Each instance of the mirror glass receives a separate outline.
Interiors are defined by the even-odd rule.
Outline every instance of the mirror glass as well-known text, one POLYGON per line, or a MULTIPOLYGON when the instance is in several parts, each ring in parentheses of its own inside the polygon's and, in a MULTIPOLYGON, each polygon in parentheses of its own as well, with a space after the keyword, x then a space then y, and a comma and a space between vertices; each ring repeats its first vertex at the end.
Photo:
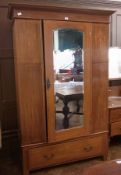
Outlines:
POLYGON ((84 35, 81 31, 69 28, 61 28, 63 29, 58 29, 53 31, 53 61, 54 83, 54 88, 55 110, 55 125, 56 130, 69 129, 69 128, 78 127, 83 127, 84 123, 83 103, 84 99, 84 67, 84 62, 83 43, 83 39, 84 35))

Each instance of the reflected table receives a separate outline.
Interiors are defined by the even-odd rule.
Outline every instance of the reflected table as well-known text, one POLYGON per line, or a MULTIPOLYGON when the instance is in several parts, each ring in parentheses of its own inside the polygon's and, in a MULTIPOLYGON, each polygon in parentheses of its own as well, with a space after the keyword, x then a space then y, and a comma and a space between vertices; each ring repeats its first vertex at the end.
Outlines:
POLYGON ((82 88, 77 87, 79 88, 77 89, 78 88, 64 89, 60 89, 56 91, 56 96, 63 101, 64 106, 62 111, 55 111, 58 113, 63 113, 64 115, 63 124, 64 128, 69 128, 69 119, 68 114, 73 113, 71 112, 70 112, 68 104, 71 101, 76 101, 77 108, 75 113, 74 111, 73 114, 80 114, 80 115, 84 113, 79 113, 80 107, 79 101, 83 99, 83 93, 82 88))

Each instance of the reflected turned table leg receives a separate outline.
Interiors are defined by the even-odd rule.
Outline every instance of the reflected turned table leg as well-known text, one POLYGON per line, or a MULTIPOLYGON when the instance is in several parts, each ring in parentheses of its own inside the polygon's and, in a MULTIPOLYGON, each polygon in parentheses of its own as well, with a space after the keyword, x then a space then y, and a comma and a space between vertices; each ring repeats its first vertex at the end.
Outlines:
POLYGON ((68 102, 65 98, 63 101, 64 104, 63 111, 64 116, 63 123, 64 128, 68 128, 69 126, 69 120, 68 116, 69 112, 68 102))
POLYGON ((79 112, 80 108, 80 102, 79 104, 80 100, 77 100, 76 102, 77 108, 77 112, 79 112))
POLYGON ((61 111, 55 111, 58 113, 63 113, 64 117, 63 121, 63 125, 64 129, 69 128, 69 118, 71 117, 67 116, 71 113, 76 114, 80 114, 80 115, 83 113, 79 113, 80 109, 80 105, 79 101, 83 98, 83 94, 80 92, 77 93, 76 91, 70 91, 72 92, 66 91, 64 92, 63 90, 59 92, 56 92, 56 96, 63 101, 64 107, 63 105, 63 110, 61 111), (68 104, 70 101, 76 101, 77 109, 77 111, 75 112, 70 112, 68 104))

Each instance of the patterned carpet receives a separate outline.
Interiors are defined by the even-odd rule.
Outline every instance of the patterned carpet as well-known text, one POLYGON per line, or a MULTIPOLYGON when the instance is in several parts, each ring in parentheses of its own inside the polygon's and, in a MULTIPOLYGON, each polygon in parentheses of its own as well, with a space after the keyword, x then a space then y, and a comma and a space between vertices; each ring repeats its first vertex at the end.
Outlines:
MULTIPOLYGON (((39 171, 33 172, 29 175, 81 175, 84 169, 92 165, 100 163, 104 161, 100 158, 92 158, 94 159, 90 159, 81 161, 78 162, 65 165, 62 165, 50 168, 43 169, 39 171)), ((14 161, 10 159, 4 160, 6 159, 2 159, 1 161, 0 159, 0 175, 22 175, 21 173, 21 169, 19 165, 17 160, 14 160, 14 161)), ((108 160, 119 159, 121 158, 121 137, 116 137, 111 140, 110 147, 109 151, 108 160)))

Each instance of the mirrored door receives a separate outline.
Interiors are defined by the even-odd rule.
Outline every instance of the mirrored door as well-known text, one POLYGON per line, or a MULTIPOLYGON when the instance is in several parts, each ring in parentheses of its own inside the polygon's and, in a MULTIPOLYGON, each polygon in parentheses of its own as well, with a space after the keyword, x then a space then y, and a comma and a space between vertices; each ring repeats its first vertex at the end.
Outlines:
POLYGON ((79 137, 80 135, 84 135, 88 132, 89 120, 88 121, 89 116, 89 112, 91 109, 90 105, 91 93, 90 88, 91 90, 91 80, 90 82, 91 74, 91 48, 90 50, 91 44, 91 25, 83 23, 76 22, 60 21, 45 21, 44 24, 45 53, 45 59, 46 81, 47 103, 47 110, 48 132, 48 137, 50 141, 54 140, 58 140, 65 139, 73 137, 79 137), (88 112, 85 111, 88 107, 88 112))
POLYGON ((83 127, 84 111, 83 112, 84 83, 83 79, 84 73, 84 64, 83 43, 83 32, 80 31, 75 29, 67 28, 60 28, 53 31, 53 64, 54 80, 53 85, 54 83, 55 108, 55 129, 58 130, 67 129, 75 127, 83 127))

